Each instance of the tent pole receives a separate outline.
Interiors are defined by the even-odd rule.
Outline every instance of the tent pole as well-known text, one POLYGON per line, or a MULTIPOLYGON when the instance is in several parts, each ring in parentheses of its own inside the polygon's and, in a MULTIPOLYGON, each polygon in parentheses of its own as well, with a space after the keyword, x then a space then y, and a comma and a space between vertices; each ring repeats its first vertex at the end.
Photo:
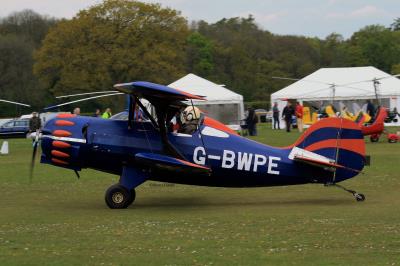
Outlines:
POLYGON ((332 100, 331 101, 332 105, 333 105, 335 97, 336 87, 336 85, 334 84, 331 85, 332 91, 332 100))
POLYGON ((380 106, 380 104, 378 96, 378 86, 380 83, 375 77, 373 80, 373 84, 374 88, 375 96, 377 102, 380 106))

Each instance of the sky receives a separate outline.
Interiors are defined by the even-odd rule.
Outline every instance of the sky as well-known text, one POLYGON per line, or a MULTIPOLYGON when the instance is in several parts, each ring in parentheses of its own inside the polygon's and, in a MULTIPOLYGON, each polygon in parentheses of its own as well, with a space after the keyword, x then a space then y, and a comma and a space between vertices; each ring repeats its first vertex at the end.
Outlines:
MULTIPOLYGON (((179 10, 188 21, 197 20, 203 20, 212 23, 224 18, 237 17, 246 17, 251 13, 255 18, 256 22, 262 29, 281 35, 289 34, 323 38, 334 32, 341 34, 347 39, 355 32, 367 25, 378 24, 389 26, 396 18, 400 17, 400 0, 304 0, 300 1, 290 0, 145 0, 142 2, 160 3, 164 6, 179 10)), ((80 10, 102 2, 98 0, 0 0, 0 17, 6 16, 12 12, 27 9, 32 9, 41 14, 61 18, 71 18, 80 10)))

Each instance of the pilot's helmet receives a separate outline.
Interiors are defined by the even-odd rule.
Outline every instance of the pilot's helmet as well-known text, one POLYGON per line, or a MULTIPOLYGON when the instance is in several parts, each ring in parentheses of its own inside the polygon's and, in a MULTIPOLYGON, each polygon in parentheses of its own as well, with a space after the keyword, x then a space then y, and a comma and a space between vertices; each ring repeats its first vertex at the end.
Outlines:
POLYGON ((183 111, 181 115, 181 119, 182 123, 186 123, 196 119, 199 119, 200 117, 201 112, 199 108, 193 106, 190 106, 186 107, 184 111, 183 111))

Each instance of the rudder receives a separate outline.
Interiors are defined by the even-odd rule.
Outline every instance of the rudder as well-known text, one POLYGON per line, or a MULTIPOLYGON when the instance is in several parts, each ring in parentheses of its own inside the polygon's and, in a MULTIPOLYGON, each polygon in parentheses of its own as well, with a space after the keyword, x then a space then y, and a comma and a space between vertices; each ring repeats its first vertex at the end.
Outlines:
POLYGON ((365 144, 362 132, 359 126, 355 123, 349 120, 341 118, 327 118, 321 120, 314 124, 295 142, 294 146, 307 150, 326 157, 335 161, 336 164, 344 166, 343 168, 337 168, 336 172, 333 176, 332 182, 339 182, 357 175, 363 168, 365 164, 365 144))

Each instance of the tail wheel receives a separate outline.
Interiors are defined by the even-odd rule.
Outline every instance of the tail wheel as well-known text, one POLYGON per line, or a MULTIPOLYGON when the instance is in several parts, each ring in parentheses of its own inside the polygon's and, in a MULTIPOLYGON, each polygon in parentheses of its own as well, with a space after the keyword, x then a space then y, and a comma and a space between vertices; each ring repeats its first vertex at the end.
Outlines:
POLYGON ((361 201, 365 201, 365 195, 360 193, 355 193, 354 195, 355 199, 359 202, 361 201))
POLYGON ((133 190, 133 194, 130 192, 124 187, 118 184, 116 184, 107 189, 106 193, 105 194, 105 201, 108 207, 112 209, 122 209, 126 208, 133 202, 135 198, 135 194, 133 190))

